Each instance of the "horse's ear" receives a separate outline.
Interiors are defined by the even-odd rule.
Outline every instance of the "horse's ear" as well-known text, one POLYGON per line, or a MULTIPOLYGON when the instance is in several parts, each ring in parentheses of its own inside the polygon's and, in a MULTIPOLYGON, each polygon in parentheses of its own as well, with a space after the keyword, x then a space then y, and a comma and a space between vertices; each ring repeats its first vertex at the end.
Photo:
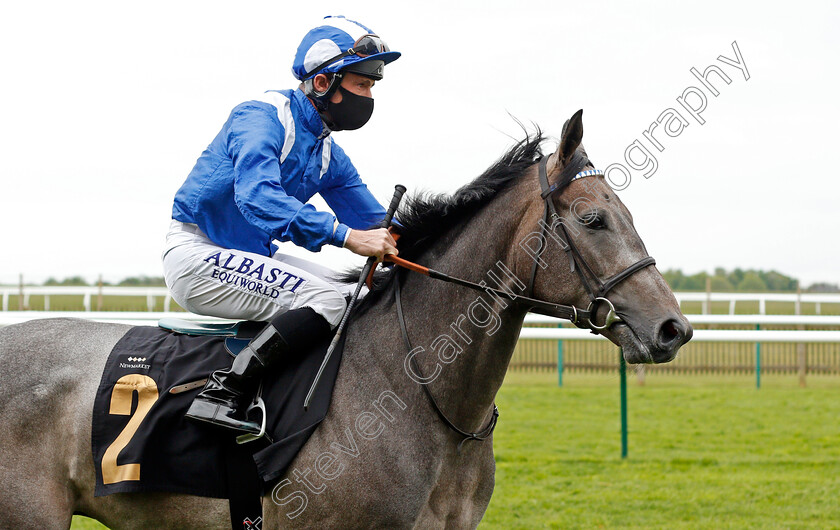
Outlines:
POLYGON ((548 164, 549 171, 559 171, 565 165, 581 144, 583 134, 582 115, 582 109, 576 112, 570 119, 565 122, 561 134, 561 141, 556 151, 549 157, 548 164))
POLYGON ((562 131, 560 144, 557 151, 558 159, 564 162, 573 155, 582 142, 583 132, 582 116, 583 110, 580 109, 565 123, 562 131))

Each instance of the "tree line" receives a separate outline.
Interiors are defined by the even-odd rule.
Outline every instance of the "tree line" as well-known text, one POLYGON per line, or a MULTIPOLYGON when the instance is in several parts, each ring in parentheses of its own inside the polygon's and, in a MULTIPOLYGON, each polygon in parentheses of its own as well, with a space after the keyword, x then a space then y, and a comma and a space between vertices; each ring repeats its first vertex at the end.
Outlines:
MULTIPOLYGON (((731 272, 719 267, 711 274, 704 271, 688 276, 678 269, 670 269, 662 273, 665 280, 674 291, 705 291, 707 280, 710 280, 710 289, 714 292, 796 292, 799 283, 797 279, 783 274, 774 270, 766 271, 762 270, 734 268, 731 272)), ((823 282, 801 287, 804 292, 840 292, 840 286, 823 282)))

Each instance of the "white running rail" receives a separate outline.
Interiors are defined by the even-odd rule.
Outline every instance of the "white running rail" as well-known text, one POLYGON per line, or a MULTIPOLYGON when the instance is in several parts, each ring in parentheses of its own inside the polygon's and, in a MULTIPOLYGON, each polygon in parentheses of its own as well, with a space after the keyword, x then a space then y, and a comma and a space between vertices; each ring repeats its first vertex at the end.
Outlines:
POLYGON ((9 311, 9 296, 18 296, 23 293, 23 306, 28 308, 31 295, 40 295, 45 297, 45 310, 49 312, 51 296, 82 296, 84 311, 91 311, 91 299, 96 296, 129 296, 146 297, 148 311, 153 311, 155 307, 155 298, 164 297, 164 311, 170 311, 171 297, 166 287, 149 287, 99 286, 28 286, 18 287, 2 286, 0 290, 2 297, 2 311, 9 311))
MULTIPOLYGON (((2 296, 2 311, 9 311, 9 297, 23 294, 23 305, 27 308, 31 295, 40 295, 45 297, 45 310, 49 310, 50 296, 69 295, 82 296, 85 311, 91 311, 91 301, 94 296, 137 296, 146 298, 148 311, 153 311, 156 298, 164 297, 164 311, 170 310, 171 297, 166 287, 84 286, 22 286, 0 286, 0 296, 2 296)), ((816 303, 816 313, 820 313, 822 304, 840 304, 840 294, 828 293, 804 293, 800 295, 793 293, 729 293, 675 292, 678 302, 702 302, 704 314, 709 312, 708 302, 729 302, 729 314, 734 314, 736 303, 742 301, 759 301, 759 314, 766 314, 766 302, 816 303)))

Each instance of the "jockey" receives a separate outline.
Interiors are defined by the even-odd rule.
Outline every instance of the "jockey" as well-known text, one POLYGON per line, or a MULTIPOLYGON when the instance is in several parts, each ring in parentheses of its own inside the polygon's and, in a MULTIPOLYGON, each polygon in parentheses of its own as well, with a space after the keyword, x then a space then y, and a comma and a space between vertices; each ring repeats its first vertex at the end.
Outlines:
POLYGON ((163 260, 166 283, 175 301, 191 312, 225 318, 266 321, 268 326, 237 355, 230 368, 214 372, 187 412, 187 417, 239 431, 258 433, 261 427, 246 417, 245 409, 252 400, 263 371, 278 359, 302 352, 337 326, 347 305, 343 295, 326 279, 329 270, 301 259, 279 253, 272 241, 290 242, 314 252, 326 244, 343 247, 359 255, 383 258, 385 254, 396 254, 395 242, 386 229, 376 228, 387 212, 370 193, 348 157, 329 135, 334 131, 359 129, 373 114, 372 86, 383 77, 384 65, 399 58, 371 29, 343 17, 326 17, 322 24, 307 33, 298 48, 291 71, 302 84, 295 90, 269 91, 234 108, 224 126, 201 156, 176 195, 163 260), (336 215, 318 210, 306 202, 318 192, 336 215))

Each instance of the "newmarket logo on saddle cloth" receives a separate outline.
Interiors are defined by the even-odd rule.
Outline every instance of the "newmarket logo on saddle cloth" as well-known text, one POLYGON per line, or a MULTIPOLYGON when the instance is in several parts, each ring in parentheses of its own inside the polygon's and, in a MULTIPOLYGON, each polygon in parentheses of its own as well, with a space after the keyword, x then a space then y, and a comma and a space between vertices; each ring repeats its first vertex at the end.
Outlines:
POLYGON ((128 356, 126 360, 128 361, 127 363, 121 362, 119 365, 120 368, 127 369, 142 370, 147 371, 151 368, 149 364, 144 364, 147 359, 146 357, 128 356))

